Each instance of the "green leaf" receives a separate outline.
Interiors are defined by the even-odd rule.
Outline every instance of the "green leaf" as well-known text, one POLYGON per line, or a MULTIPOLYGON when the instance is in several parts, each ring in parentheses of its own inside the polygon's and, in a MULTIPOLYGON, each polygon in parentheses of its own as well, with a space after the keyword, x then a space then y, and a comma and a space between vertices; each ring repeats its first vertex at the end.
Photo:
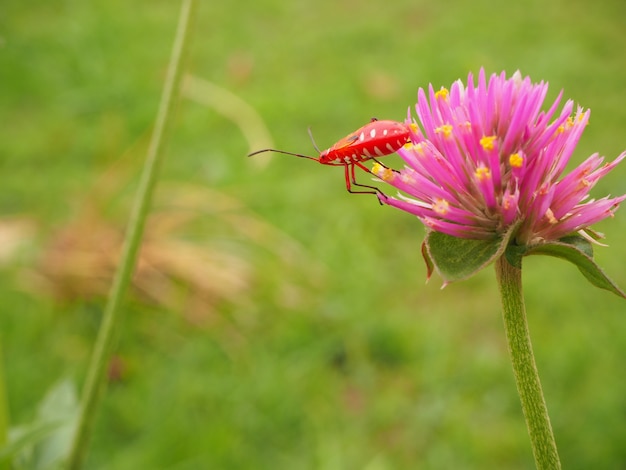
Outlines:
POLYGON ((438 232, 432 231, 427 234, 424 244, 428 257, 424 257, 429 268, 429 260, 443 279, 444 286, 451 282, 467 279, 499 258, 505 252, 508 242, 518 226, 513 226, 503 237, 487 240, 474 240, 455 237, 438 232))
POLYGON ((58 427, 36 446, 34 468, 42 470, 58 466, 68 455, 74 432, 79 409, 79 405, 74 384, 69 380, 62 380, 50 389, 40 404, 37 417, 38 421, 44 423, 62 421, 62 425, 58 427))
POLYGON ((505 249, 505 257, 510 264, 516 268, 521 269, 522 265, 522 258, 527 254, 528 246, 510 245, 505 249))
POLYGON ((0 449, 0 462, 10 462, 15 456, 22 456, 17 463, 27 461, 29 463, 24 465, 30 468, 32 467, 32 458, 33 450, 36 445, 64 424, 63 420, 54 422, 38 422, 25 426, 11 427, 9 445, 0 449))
POLYGON ((61 380, 53 386, 39 404, 35 420, 31 423, 11 429, 9 445, 0 450, 0 462, 9 461, 15 458, 16 465, 33 470, 47 470, 59 467, 68 454, 76 423, 79 406, 74 386, 69 380, 61 380))
POLYGON ((523 247, 510 247, 507 250, 507 260, 511 255, 514 259, 519 256, 519 261, 521 266, 521 257, 531 255, 547 255, 563 259, 575 264, 585 277, 595 286, 609 291, 621 297, 626 298, 626 294, 610 279, 596 263, 593 258, 593 248, 591 243, 583 237, 577 235, 573 235, 554 241, 523 247))

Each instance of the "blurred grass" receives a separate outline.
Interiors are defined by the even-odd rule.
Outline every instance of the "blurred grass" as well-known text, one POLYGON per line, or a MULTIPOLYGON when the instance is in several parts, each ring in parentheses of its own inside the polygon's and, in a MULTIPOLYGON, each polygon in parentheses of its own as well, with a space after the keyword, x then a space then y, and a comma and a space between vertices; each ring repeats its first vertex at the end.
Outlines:
MULTIPOLYGON (((440 292, 437 278, 426 286, 419 250, 423 229, 412 217, 380 208, 372 198, 346 195, 340 170, 276 155, 264 170, 243 156, 249 149, 240 129, 215 111, 189 99, 180 103, 163 174, 164 181, 208 186, 240 202, 307 248, 290 263, 224 229, 208 210, 206 226, 190 226, 188 236, 210 240, 254 266, 256 276, 243 297, 217 303, 215 320, 198 326, 183 315, 184 308, 147 305, 138 297, 130 298, 118 349, 119 366, 98 422, 88 468, 290 468, 529 468, 532 458, 506 352, 492 270, 440 292)), ((595 150, 612 159, 626 147, 626 33, 623 27, 626 7, 622 1, 493 2, 318 2, 264 0, 200 6, 190 72, 240 96, 264 117, 278 148, 299 152, 312 152, 306 129, 310 125, 320 146, 324 148, 372 117, 402 119, 421 85, 446 85, 483 65, 488 72, 516 71, 551 82, 550 98, 564 87, 566 95, 593 112, 574 159, 579 162, 595 150)), ((16 0, 0 4, 0 217, 25 217, 37 226, 36 234, 0 271, 0 321, 12 418, 18 423, 31 419, 37 402, 60 375, 82 382, 103 301, 97 297, 56 300, 24 288, 23 271, 34 268, 52 235, 79 216, 110 168, 133 168, 132 174, 112 183, 112 195, 97 205, 104 219, 125 223, 125 197, 132 192, 154 117, 179 6, 172 2, 66 1, 30 7, 16 0)), ((589 286, 574 268, 555 259, 529 258, 525 263, 525 289, 532 339, 564 468, 620 468, 626 464, 626 379, 622 371, 626 345, 625 309, 621 300, 589 286)), ((611 247, 596 250, 599 261, 621 286, 626 285, 624 234, 626 218, 620 211, 615 218, 600 225, 611 247)), ((596 187, 595 196, 626 193, 626 168, 619 168, 596 187)))

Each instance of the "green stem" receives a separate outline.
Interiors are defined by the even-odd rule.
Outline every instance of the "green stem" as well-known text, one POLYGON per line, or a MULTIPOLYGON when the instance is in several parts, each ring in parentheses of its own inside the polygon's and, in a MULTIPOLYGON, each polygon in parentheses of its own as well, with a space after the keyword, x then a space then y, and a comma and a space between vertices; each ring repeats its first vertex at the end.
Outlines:
MULTIPOLYGON (((4 361, 2 351, 2 344, 0 341, 0 449, 1 449, 8 445, 8 433, 9 425, 8 404, 8 400, 5 387, 4 361)), ((0 461, 0 470, 11 469, 11 461, 9 457, 3 461, 0 461)))
POLYGON ((521 269, 511 266, 503 255, 496 263, 496 274, 499 285, 502 301, 504 323, 509 352, 511 357, 515 379, 526 423, 530 438, 537 469, 544 470, 561 468, 555 441, 548 414, 532 349, 528 327, 522 291, 521 269))
POLYGON ((67 464, 68 470, 78 470, 82 468, 90 440, 98 406, 101 400, 114 336, 114 330, 119 314, 122 299, 127 289, 136 264, 137 257, 162 157, 164 139, 174 107, 174 96, 179 91, 182 72, 182 64, 190 31, 189 24, 193 16, 194 0, 183 0, 178 26, 158 111, 143 170, 125 239, 121 259, 112 286, 94 348, 81 399, 81 407, 67 464))

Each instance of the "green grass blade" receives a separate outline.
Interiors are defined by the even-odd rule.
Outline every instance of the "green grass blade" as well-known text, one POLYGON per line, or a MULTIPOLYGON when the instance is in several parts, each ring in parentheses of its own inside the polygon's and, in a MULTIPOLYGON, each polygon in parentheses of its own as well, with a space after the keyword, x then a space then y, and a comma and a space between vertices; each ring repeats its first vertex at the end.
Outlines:
POLYGON ((183 0, 180 18, 157 116, 135 202, 131 215, 122 253, 122 257, 115 276, 91 359, 83 392, 79 418, 68 460, 67 468, 73 470, 82 468, 103 389, 106 370, 114 335, 114 331, 123 297, 127 289, 136 264, 138 250, 140 245, 162 157, 165 135, 174 110, 175 94, 179 91, 182 72, 182 64, 190 32, 189 24, 193 16, 194 0, 183 0))

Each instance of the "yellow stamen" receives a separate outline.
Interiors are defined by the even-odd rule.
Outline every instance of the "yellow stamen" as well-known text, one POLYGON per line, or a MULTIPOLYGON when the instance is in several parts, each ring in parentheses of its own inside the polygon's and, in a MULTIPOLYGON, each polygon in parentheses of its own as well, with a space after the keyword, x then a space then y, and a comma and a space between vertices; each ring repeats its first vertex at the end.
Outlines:
POLYGON ((485 167, 478 167, 475 172, 475 175, 478 181, 483 181, 487 180, 491 178, 491 173, 489 168, 485 167))
POLYGON ((495 134, 494 136, 483 136, 480 140, 479 142, 481 146, 482 146, 484 150, 490 151, 494 149, 494 143, 496 139, 496 138, 495 134))
POLYGON ((417 124, 414 122, 412 122, 409 126, 412 132, 417 133, 419 129, 417 124))
POLYGON ((523 164, 524 159, 523 158, 519 153, 514 153, 510 155, 509 159, 509 163, 511 167, 516 168, 521 168, 523 164))
POLYGON ((442 199, 436 199, 432 205, 432 209, 437 213, 441 215, 445 215, 448 212, 449 208, 449 204, 446 200, 442 199))
POLYGON ((414 145, 413 148, 420 156, 423 156, 425 154, 423 141, 419 143, 414 145))
POLYGON ((441 89, 436 92, 435 93, 435 97, 436 99, 440 99, 447 100, 449 93, 449 92, 445 87, 441 87, 441 89))
POLYGON ((558 221, 555 217, 551 209, 549 208, 548 208, 545 215, 548 220, 550 224, 556 224, 558 221))
MULTIPOLYGON (((574 125, 574 120, 571 116, 569 117, 568 117, 564 124, 561 125, 557 128, 556 133, 557 135, 562 133, 566 130, 567 130, 571 129, 574 125)), ((579 116, 579 120, 580 120, 582 116, 583 115, 579 116)))
POLYGON ((452 132, 453 128, 451 125, 447 124, 440 126, 435 129, 435 132, 439 134, 443 134, 444 138, 449 138, 452 132))
POLYGON ((391 181, 394 177, 394 172, 390 169, 385 167, 378 163, 374 163, 372 169, 372 173, 384 181, 387 182, 391 181))

